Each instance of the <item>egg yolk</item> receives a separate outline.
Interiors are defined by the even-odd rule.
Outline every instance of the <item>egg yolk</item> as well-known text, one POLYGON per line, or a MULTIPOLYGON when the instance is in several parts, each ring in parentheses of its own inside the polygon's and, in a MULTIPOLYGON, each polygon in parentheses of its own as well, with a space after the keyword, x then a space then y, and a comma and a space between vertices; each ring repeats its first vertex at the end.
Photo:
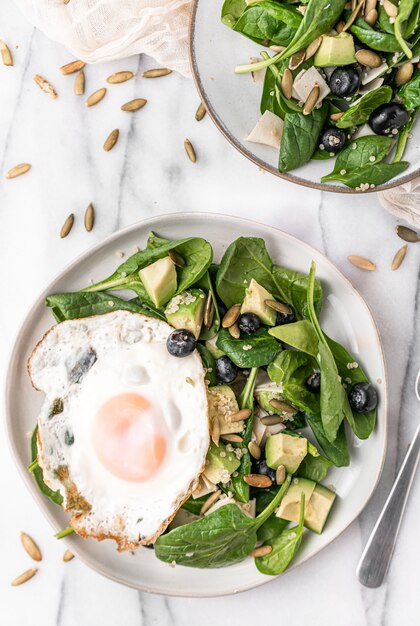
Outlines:
POLYGON ((93 446, 99 460, 112 474, 124 480, 131 481, 145 481, 156 473, 163 461, 166 450, 166 442, 162 417, 155 412, 147 399, 134 393, 126 393, 111 398, 102 405, 96 414, 93 423, 92 432, 93 446))

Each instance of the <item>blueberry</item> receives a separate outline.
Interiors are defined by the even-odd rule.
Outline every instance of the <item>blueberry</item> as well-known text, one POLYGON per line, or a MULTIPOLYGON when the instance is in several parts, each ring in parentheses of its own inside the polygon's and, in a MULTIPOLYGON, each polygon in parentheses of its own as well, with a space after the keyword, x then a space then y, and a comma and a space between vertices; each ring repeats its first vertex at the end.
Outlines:
POLYGON ((344 98, 354 95, 358 90, 360 83, 360 77, 358 72, 354 66, 345 66, 343 67, 337 67, 330 76, 329 82, 329 86, 333 94, 344 98))
POLYGON ((395 134, 391 131, 400 130, 405 125, 409 118, 408 112, 403 105, 395 102, 392 102, 387 104, 383 104, 376 108, 371 114, 369 118, 368 123, 375 134, 384 135, 395 134))
POLYGON ((173 356, 178 357, 185 357, 192 353, 196 346, 196 340, 193 334, 189 331, 185 329, 179 329, 175 330, 169 335, 166 343, 168 352, 173 356))
POLYGON ((227 309, 223 303, 219 302, 217 304, 220 319, 224 319, 223 318, 227 312, 227 309))
POLYGON ((306 385, 307 389, 313 392, 318 393, 320 392, 321 379, 321 375, 320 372, 314 372, 314 373, 310 375, 306 381, 305 385, 306 385))
POLYGON ((369 383, 362 382, 354 385, 349 392, 348 397, 351 408, 355 411, 361 413, 366 413, 375 409, 378 403, 378 399, 376 389, 369 383))
POLYGON ((256 469, 256 473, 259 474, 267 476, 271 479, 274 484, 276 483, 276 471, 268 466, 266 462, 267 461, 261 460, 263 461, 257 461, 255 464, 256 469))
POLYGON ((277 326, 287 324, 292 322, 295 320, 295 316, 293 310, 289 309, 290 312, 288 313, 277 311, 276 320, 276 324, 277 326))
POLYGON ((226 383, 230 383, 234 381, 238 373, 238 369, 236 365, 226 355, 216 359, 216 371, 217 377, 221 382, 226 383))
POLYGON ((255 333, 259 329, 261 325, 261 320, 256 314, 249 312, 250 313, 245 313, 239 316, 238 323, 239 329, 248 335, 255 333))
POLYGON ((347 135, 345 130, 340 128, 332 127, 326 127, 322 132, 320 136, 319 143, 324 147, 325 151, 333 153, 337 153, 345 146, 347 139, 347 135))

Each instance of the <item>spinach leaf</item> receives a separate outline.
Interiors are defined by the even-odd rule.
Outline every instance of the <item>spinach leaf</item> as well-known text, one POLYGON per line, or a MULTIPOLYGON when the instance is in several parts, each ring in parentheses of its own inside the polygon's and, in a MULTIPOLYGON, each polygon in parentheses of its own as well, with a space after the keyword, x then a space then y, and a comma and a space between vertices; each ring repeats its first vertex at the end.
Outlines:
POLYGON ((285 50, 272 57, 257 64, 250 64, 236 67, 235 72, 240 74, 252 71, 257 71, 281 60, 290 58, 295 53, 305 48, 319 36, 329 32, 337 22, 346 4, 346 0, 309 0, 302 20, 292 40, 285 50))
POLYGON ((330 442, 327 437, 323 426, 321 416, 317 414, 306 413, 306 419, 317 441, 323 450, 327 458, 332 461, 335 466, 340 467, 349 465, 350 460, 344 423, 342 423, 337 432, 334 442, 330 442))
POLYGON ((333 463, 325 457, 319 454, 315 456, 307 454, 299 466, 297 475, 320 483, 326 476, 333 463))
POLYGON ((206 293, 210 292, 212 297, 214 309, 215 313, 214 314, 213 322, 210 328, 206 328, 203 324, 200 334, 200 340, 207 340, 211 339, 215 337, 220 327, 220 316, 217 304, 217 300, 210 273, 208 270, 197 283, 195 286, 203 289, 206 293))
POLYGON ((63 498, 60 491, 54 491, 49 487, 45 483, 43 477, 43 472, 41 467, 37 463, 38 450, 37 447, 37 439, 38 425, 36 425, 31 437, 31 458, 32 462, 30 467, 38 487, 43 494, 50 499, 53 503, 61 506, 63 502, 63 498))
POLYGON ((210 386, 214 386, 217 385, 216 366, 214 357, 210 351, 203 345, 199 343, 197 343, 196 347, 199 353, 203 363, 204 368, 206 369, 206 373, 205 378, 210 386))
POLYGON ((319 109, 314 109, 308 116, 301 113, 289 113, 285 115, 284 124, 280 149, 278 168, 280 172, 286 172, 297 168, 308 162, 311 158, 316 148, 319 136, 325 122, 328 111, 328 104, 325 101, 319 109))
POLYGON ((222 7, 221 18, 222 23, 231 28, 233 28, 239 18, 247 7, 247 3, 246 0, 225 0, 222 7))
POLYGON ((214 568, 226 566, 243 560, 253 549, 257 540, 257 530, 272 514, 281 501, 289 486, 291 479, 290 474, 272 501, 264 511, 254 519, 244 515, 235 504, 227 504, 206 516, 189 524, 176 528, 170 532, 159 537, 154 545, 157 558, 168 563, 176 562, 177 564, 200 568, 214 568))
POLYGON ((271 112, 284 119, 284 113, 278 105, 275 93, 276 85, 276 80, 275 75, 271 72, 267 71, 265 74, 263 87, 260 105, 260 111, 262 115, 267 110, 271 112))
POLYGON ((205 495, 195 499, 191 496, 189 499, 184 502, 181 508, 185 509, 185 510, 196 515, 200 515, 201 508, 202 506, 209 496, 205 495))
MULTIPOLYGON (((385 183, 402 172, 408 167, 409 163, 404 161, 392 163, 374 163, 369 166, 361 167, 355 169, 343 175, 339 173, 335 174, 333 179, 353 188, 359 188, 363 185, 367 184, 377 186, 385 183)), ((324 177, 320 180, 324 181, 324 177)))
POLYGON ((321 179, 324 181, 331 180, 335 180, 337 175, 342 176, 341 172, 345 170, 346 174, 358 168, 363 168, 372 165, 371 156, 375 163, 380 163, 389 152, 393 144, 393 140, 390 137, 376 136, 365 136, 354 140, 347 145, 337 156, 334 168, 332 172, 321 179))
POLYGON ((318 336, 310 321, 306 320, 302 320, 294 323, 286 324, 269 329, 268 333, 280 341, 292 347, 316 358, 318 353, 318 336))
MULTIPOLYGON (((282 293, 284 294, 286 303, 292 306, 297 315, 297 319, 307 317, 307 302, 306 297, 308 285, 308 276, 300 272, 276 265, 273 265, 273 274, 277 285, 280 285, 282 293)), ((314 305, 317 312, 321 311, 323 294, 321 282, 317 278, 314 287, 314 305)))
POLYGON ((72 319, 90 317, 96 315, 101 315, 112 311, 123 310, 139 313, 167 321, 163 313, 151 305, 142 306, 134 301, 127 301, 105 292, 69 292, 50 295, 46 299, 46 305, 51 308, 55 319, 59 322, 72 319))
POLYGON ((281 350, 281 346, 274 338, 270 336, 265 328, 261 328, 251 335, 236 339, 232 337, 227 329, 221 329, 218 335, 216 345, 220 349, 239 367, 244 368, 249 368, 266 366, 274 360, 281 350))
POLYGON ((233 27, 234 30, 241 33, 252 40, 263 45, 288 45, 293 37, 302 20, 302 14, 293 7, 286 6, 270 0, 264 0, 257 3, 248 5, 233 27))
POLYGON ((229 484, 229 488, 233 493, 235 498, 242 502, 248 502, 250 490, 248 484, 243 480, 243 476, 251 472, 251 458, 247 448, 252 436, 253 427, 254 397, 254 391, 258 372, 258 368, 252 368, 242 392, 238 399, 238 404, 241 409, 250 409, 252 413, 250 417, 246 420, 245 428, 242 434, 243 443, 234 445, 243 447, 246 451, 242 455, 240 464, 236 476, 232 476, 231 482, 229 484))
POLYGON ((390 102, 392 95, 392 87, 385 85, 368 92, 364 95, 344 113, 342 117, 335 123, 338 128, 349 128, 363 124, 367 121, 370 115, 376 108, 382 104, 390 102))
POLYGON ((305 500, 305 496, 303 492, 301 496, 299 522, 297 526, 293 528, 283 530, 280 535, 271 542, 272 550, 269 554, 255 559, 256 566, 261 573, 272 575, 277 575, 283 572, 294 558, 299 548, 301 543, 304 524, 305 500))
POLYGON ((121 264, 111 276, 93 285, 87 287, 82 291, 91 292, 120 289, 131 289, 144 301, 151 302, 139 277, 139 271, 159 259, 164 257, 172 249, 177 251, 185 260, 186 266, 182 268, 177 268, 178 281, 176 294, 185 290, 199 280, 210 266, 212 258, 212 249, 209 243, 201 238, 189 238, 177 241, 161 240, 157 239, 155 244, 153 238, 149 238, 148 247, 134 254, 121 264))
POLYGON ((404 105, 408 109, 416 109, 420 107, 420 70, 417 70, 411 80, 400 88, 398 91, 398 95, 401 99, 404 105))
MULTIPOLYGON (((411 130, 414 124, 417 115, 420 108, 417 109, 413 111, 412 110, 409 120, 399 134, 396 147, 395 154, 392 161, 393 163, 401 161, 403 156, 405 152, 406 145, 411 133, 411 130)), ((420 84, 419 87, 420 90, 420 84)))
POLYGON ((398 6, 398 13, 395 19, 394 28, 395 36, 404 52, 409 59, 413 58, 413 54, 407 42, 404 38, 404 30, 406 23, 410 16, 416 4, 417 0, 400 0, 398 6))
POLYGON ((378 19, 378 23, 382 31, 389 34, 394 35, 394 25, 390 23, 390 19, 383 6, 384 5, 377 3, 378 19))
POLYGON ((367 24, 362 18, 358 18, 354 24, 350 28, 350 32, 354 34, 358 39, 358 40, 367 45, 374 50, 393 53, 401 51, 401 47, 394 35, 386 33, 376 30, 367 24))
MULTIPOLYGON (((272 539, 280 534, 289 523, 288 521, 277 517, 274 511, 269 518, 261 525, 257 531, 257 538, 259 542, 268 542, 272 539)), ((269 504, 278 492, 278 487, 274 488, 263 490, 259 490, 256 495, 256 511, 257 515, 263 511, 269 504)))

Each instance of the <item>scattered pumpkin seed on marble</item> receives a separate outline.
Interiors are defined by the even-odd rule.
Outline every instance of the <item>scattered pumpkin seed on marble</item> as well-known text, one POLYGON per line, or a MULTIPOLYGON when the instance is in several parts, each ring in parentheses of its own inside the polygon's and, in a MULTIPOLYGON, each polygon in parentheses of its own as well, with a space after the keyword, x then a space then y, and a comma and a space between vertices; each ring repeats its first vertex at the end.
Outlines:
POLYGON ((3 64, 6 66, 13 66, 13 58, 10 50, 6 43, 2 40, 0 40, 0 48, 2 59, 3 64))
POLYGON ((408 247, 408 244, 406 244, 400 248, 396 253, 392 261, 391 266, 391 270, 395 271, 400 267, 406 255, 408 247))
POLYGON ((21 541, 24 548, 27 553, 33 560, 37 561, 41 561, 42 559, 41 551, 36 543, 27 533, 21 532, 20 535, 21 541))
POLYGON ((84 221, 85 228, 87 232, 89 232, 93 229, 95 218, 95 213, 93 203, 90 203, 87 208, 85 212, 84 221))
POLYGON ((85 67, 86 63, 80 60, 75 60, 73 61, 68 63, 60 67, 60 69, 61 73, 65 75, 69 75, 79 71, 83 69, 85 67))
POLYGON ((108 89, 104 88, 104 87, 97 90, 90 95, 87 99, 85 103, 86 106, 89 107, 93 106, 97 104, 105 97, 107 90, 108 89))
POLYGON ((197 159, 195 150, 192 144, 188 138, 187 137, 184 141, 184 146, 189 159, 193 163, 195 163, 197 159))
POLYGON ((206 114, 206 110, 203 103, 200 103, 200 104, 197 109, 195 114, 195 118, 197 121, 201 121, 206 114))
POLYGON ((408 227, 401 225, 397 225, 395 229, 398 236, 405 241, 409 243, 413 243, 420 242, 420 235, 414 230, 408 227))
POLYGON ((121 110, 127 112, 134 112, 142 108, 147 104, 147 100, 142 98, 138 98, 130 101, 126 103, 121 106, 121 110))
POLYGON ((105 151, 110 151, 116 144, 119 138, 119 129, 114 129, 108 136, 105 141, 103 145, 104 152, 105 151))
POLYGON ((36 568, 30 568, 14 579, 11 583, 12 586, 18 586, 26 582, 32 578, 37 573, 38 569, 36 568))
POLYGON ((145 78, 155 78, 164 76, 168 75, 172 73, 172 70, 167 68, 155 68, 157 69, 152 69, 144 71, 142 75, 144 79, 145 78))
POLYGON ((74 222, 74 215, 72 212, 66 219, 60 231, 60 237, 63 238, 67 237, 71 230, 73 226, 74 222))
POLYGON ((21 163, 11 168, 7 173, 5 177, 7 179, 12 179, 22 175, 26 173, 30 170, 32 166, 28 163, 21 163))
POLYGON ((347 257, 349 262, 354 266, 360 269, 368 271, 372 271, 376 269, 376 265, 373 262, 366 258, 358 255, 350 255, 347 257))
POLYGON ((74 554, 69 550, 66 550, 63 556, 63 560, 64 562, 68 562, 74 558, 74 554))
POLYGON ((73 91, 74 89, 74 94, 78 96, 84 95, 85 89, 85 75, 83 70, 81 70, 76 76, 74 82, 73 91))
POLYGON ((50 98, 54 99, 58 99, 58 95, 56 91, 52 85, 44 78, 40 75, 36 74, 33 79, 43 92, 47 94, 50 98))
POLYGON ((127 81, 133 78, 136 75, 131 71, 120 71, 110 75, 106 80, 108 83, 113 84, 119 84, 127 81))

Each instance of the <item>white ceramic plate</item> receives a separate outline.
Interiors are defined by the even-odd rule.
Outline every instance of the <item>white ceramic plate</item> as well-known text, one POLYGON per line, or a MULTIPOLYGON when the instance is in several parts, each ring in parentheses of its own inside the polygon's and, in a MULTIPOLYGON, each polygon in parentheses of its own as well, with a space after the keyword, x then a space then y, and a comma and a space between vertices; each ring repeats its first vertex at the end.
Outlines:
MULTIPOLYGON (((205 236, 214 247, 215 259, 219 260, 228 244, 237 236, 256 236, 264 238, 274 261, 307 273, 313 258, 317 265, 317 273, 324 285, 326 300, 321 320, 328 334, 347 346, 361 363, 380 390, 380 401, 377 427, 369 440, 362 442, 349 435, 351 464, 349 468, 335 469, 328 475, 328 483, 335 485, 338 495, 332 514, 321 536, 308 533, 293 567, 311 557, 337 537, 360 513, 374 490, 381 472, 386 442, 386 376, 381 343, 369 309, 359 294, 326 257, 308 245, 277 229, 253 222, 222 215, 190 213, 168 215, 142 221, 113 235, 78 258, 41 293, 24 322, 12 352, 6 384, 6 410, 8 433, 15 458, 26 485, 56 531, 67 526, 67 515, 40 493, 32 477, 26 469, 30 459, 28 434, 34 427, 43 396, 32 388, 26 369, 26 362, 33 348, 54 321, 44 304, 45 296, 55 292, 78 290, 92 279, 96 281, 110 274, 118 263, 116 253, 123 250, 128 256, 136 246, 144 247, 150 229, 164 237, 176 239, 188 236, 205 236)), ((195 596, 223 595, 249 589, 272 579, 258 572, 251 558, 226 570, 193 570, 180 566, 173 568, 157 560, 152 550, 141 548, 135 553, 117 553, 114 542, 87 540, 72 536, 63 540, 80 559, 95 570, 120 583, 143 590, 172 595, 195 596)))
MULTIPOLYGON (((259 119, 262 85, 253 82, 250 74, 234 75, 234 67, 239 64, 248 63, 251 57, 259 57, 262 47, 222 24, 220 17, 223 0, 194 0, 190 28, 190 58, 193 75, 200 95, 211 117, 218 128, 234 147, 258 166, 276 175, 299 184, 329 191, 353 193, 358 192, 340 184, 320 183, 321 177, 333 170, 334 158, 323 161, 311 161, 304 166, 288 173, 280 174, 277 169, 278 159, 278 150, 264 145, 244 141, 259 119)), ((420 174, 420 121, 417 120, 403 158, 411 164, 402 174, 383 185, 376 187, 373 191, 381 190, 399 185, 420 174)))

